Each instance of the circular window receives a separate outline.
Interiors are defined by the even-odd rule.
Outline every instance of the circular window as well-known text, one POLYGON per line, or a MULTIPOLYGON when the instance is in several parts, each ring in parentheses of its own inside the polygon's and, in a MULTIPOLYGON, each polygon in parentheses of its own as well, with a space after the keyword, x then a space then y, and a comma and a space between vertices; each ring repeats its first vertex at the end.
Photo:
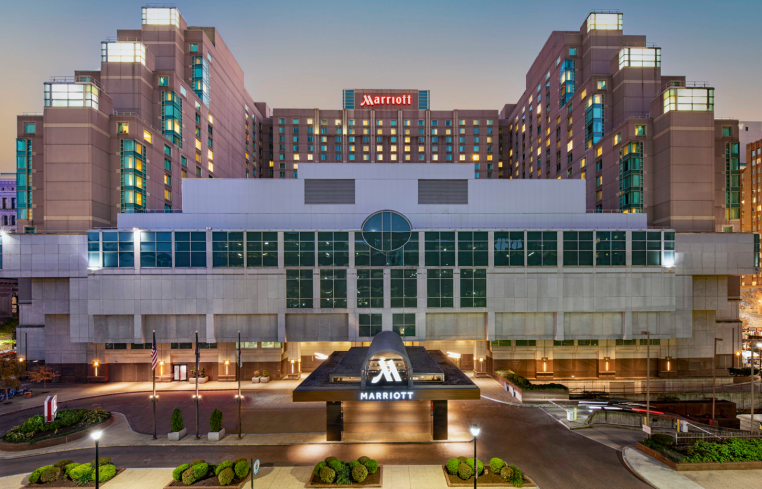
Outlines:
POLYGON ((366 219, 362 226, 362 232, 365 242, 371 247, 380 251, 392 251, 401 248, 409 241, 411 234, 411 226, 408 220, 402 215, 393 211, 379 211, 366 219))

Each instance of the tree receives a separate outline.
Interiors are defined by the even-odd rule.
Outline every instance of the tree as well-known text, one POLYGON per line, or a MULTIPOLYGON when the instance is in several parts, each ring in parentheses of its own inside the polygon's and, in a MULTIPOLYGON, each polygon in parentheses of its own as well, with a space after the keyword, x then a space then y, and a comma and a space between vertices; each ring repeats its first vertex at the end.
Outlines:
POLYGON ((57 370, 51 366, 45 365, 40 365, 34 370, 28 371, 27 375, 30 380, 35 383, 43 382, 43 388, 45 393, 46 386, 46 382, 54 379, 59 376, 57 370))
POLYGON ((20 379, 24 372, 24 368, 23 363, 19 362, 15 357, 0 360, 0 387, 5 390, 6 398, 8 400, 8 389, 17 389, 21 384, 20 379))

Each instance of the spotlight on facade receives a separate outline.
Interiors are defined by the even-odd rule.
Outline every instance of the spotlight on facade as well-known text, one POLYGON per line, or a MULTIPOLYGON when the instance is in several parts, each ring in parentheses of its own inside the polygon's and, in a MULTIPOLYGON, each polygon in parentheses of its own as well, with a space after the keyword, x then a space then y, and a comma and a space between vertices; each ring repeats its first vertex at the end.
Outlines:
POLYGON ((316 359, 323 360, 327 359, 328 357, 327 355, 320 353, 315 353, 315 355, 314 355, 316 359))
POLYGON ((451 352, 447 352, 447 356, 450 358, 456 359, 460 359, 461 358, 461 354, 459 353, 451 352))

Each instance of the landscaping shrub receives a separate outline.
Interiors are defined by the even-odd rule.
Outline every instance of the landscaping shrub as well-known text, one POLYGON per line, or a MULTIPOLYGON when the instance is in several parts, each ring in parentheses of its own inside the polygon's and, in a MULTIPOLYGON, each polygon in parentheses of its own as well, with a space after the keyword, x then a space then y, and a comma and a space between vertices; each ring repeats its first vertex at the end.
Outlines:
POLYGON ((377 471, 378 467, 378 462, 373 459, 368 459, 364 464, 364 465, 368 470, 369 474, 373 474, 377 471))
POLYGON ((260 377, 261 375, 260 371, 259 370, 255 370, 253 374, 253 377, 260 377))
POLYGON ((245 462, 248 460, 245 458, 239 458, 233 461, 234 466, 238 465, 241 462, 245 462))
POLYGON ((188 469, 182 473, 182 481, 184 485, 192 485, 196 480, 195 472, 194 472, 193 468, 188 469))
POLYGON ((98 478, 100 483, 106 482, 115 476, 117 472, 117 470, 115 466, 111 464, 107 464, 99 467, 99 474, 98 478))
POLYGON ((64 469, 64 475, 68 477, 70 477, 70 472, 75 468, 81 464, 75 463, 71 463, 67 465, 66 465, 64 469))
POLYGON ((53 466, 41 474, 40 479, 40 483, 44 483, 51 482, 58 480, 61 474, 61 468, 59 467, 53 466))
POLYGON ((15 443, 26 441, 31 439, 40 433, 52 432, 53 437, 60 429, 72 426, 84 426, 107 419, 110 415, 109 411, 105 411, 98 409, 90 411, 83 409, 60 410, 55 419, 50 423, 45 423, 41 415, 35 415, 27 419, 23 424, 14 427, 8 430, 3 437, 6 442, 15 443))
POLYGON ((89 463, 81 464, 74 468, 70 472, 70 478, 73 480, 80 481, 85 480, 89 481, 90 480, 93 469, 89 463))
POLYGON ((354 469, 355 466, 360 465, 361 465, 359 461, 355 460, 348 462, 348 465, 350 469, 354 469))
POLYGON ((248 475, 249 471, 249 466, 247 460, 243 460, 236 463, 234 467, 235 474, 242 479, 248 475))
POLYGON ((70 464, 72 464, 74 461, 70 459, 65 459, 59 461, 52 465, 55 467, 58 467, 63 468, 70 464))
POLYGON ((461 462, 465 463, 467 459, 467 457, 463 456, 459 456, 461 457, 457 457, 457 459, 460 463, 461 462))
POLYGON ((210 417, 210 428, 212 432, 218 432, 222 430, 222 426, 223 416, 222 412, 217 409, 215 409, 212 413, 210 417))
POLYGON ((674 438, 668 435, 664 434, 653 434, 650 438, 655 442, 662 445, 667 446, 672 446, 675 442, 674 438))
POLYGON ((263 377, 269 378, 270 377, 270 373, 266 370, 264 370, 262 374, 262 378, 263 377))
POLYGON ((325 483, 329 484, 333 483, 334 479, 335 479, 336 473, 333 469, 327 466, 325 466, 320 469, 319 474, 320 479, 325 483))
POLYGON ((206 463, 200 463, 191 466, 194 472, 195 476, 197 480, 200 479, 206 475, 209 471, 209 465, 206 463))
POLYGON ((351 474, 353 480, 359 483, 363 482, 368 476, 368 471, 366 467, 358 462, 359 464, 352 468, 351 474))
POLYGON ((189 469, 189 464, 182 464, 173 470, 173 474, 172 475, 174 480, 177 481, 181 481, 182 479, 182 475, 185 471, 189 469))
POLYGON ((337 459, 335 459, 328 462, 327 465, 335 471, 338 472, 341 468, 341 463, 342 462, 337 459))
POLYGON ((43 472, 53 467, 52 465, 48 465, 39 468, 32 472, 28 478, 29 482, 32 483, 37 483, 39 480, 43 472))
POLYGON ((502 459, 498 458, 491 458, 489 464, 491 469, 493 473, 498 474, 500 474, 500 469, 501 471, 502 467, 506 465, 504 461, 502 459))
MULTIPOLYGON (((478 471, 479 475, 483 474, 484 469, 482 461, 477 459, 478 471)), ((474 463, 473 458, 468 458, 466 462, 466 464, 470 466, 473 471, 474 468, 474 463)))
POLYGON ((111 413, 102 409, 96 408, 85 413, 83 417, 84 424, 91 424, 98 423, 104 421, 110 417, 111 413))
POLYGON ((532 384, 528 379, 516 374, 512 371, 507 369, 496 370, 496 373, 523 390, 559 390, 568 391, 567 387, 561 384, 554 383, 542 384, 532 384))
POLYGON ((506 465, 501 468, 499 474, 503 480, 507 481, 511 480, 511 479, 513 475, 513 470, 508 466, 506 465))
POLYGON ((341 465, 338 471, 336 471, 336 478, 335 483, 338 485, 351 485, 353 481, 352 480, 351 470, 348 464, 341 462, 341 465))
POLYGON ((510 465, 509 468, 514 472, 509 480, 514 487, 522 487, 523 485, 524 479, 522 471, 514 465, 510 465))
POLYGON ((231 484, 231 483, 235 477, 235 473, 232 467, 227 467, 221 471, 218 475, 218 479, 220 484, 224 486, 231 484))
POLYGON ((457 474, 460 462, 457 458, 452 458, 447 461, 446 466, 448 473, 453 475, 457 474))
POLYGON ((330 464, 330 462, 334 460, 338 460, 338 458, 331 456, 330 456, 325 459, 326 464, 330 464))
POLYGON ((473 474, 473 469, 467 464, 462 462, 459 464, 458 471, 458 475, 462 480, 466 480, 470 478, 473 474))
POLYGON ((692 446, 693 452, 688 452, 690 456, 686 457, 684 461, 689 463, 704 462, 713 462, 760 461, 762 460, 762 440, 730 438, 717 443, 698 441, 692 446))
POLYGON ((225 460, 220 464, 216 466, 215 471, 215 475, 219 476, 220 472, 227 468, 231 468, 231 471, 234 466, 233 462, 229 460, 225 460))
POLYGON ((317 476, 319 473, 320 469, 321 469, 327 465, 325 462, 326 461, 319 461, 315 466, 313 470, 313 474, 317 476))
POLYGON ((175 408, 172 415, 171 420, 171 430, 174 432, 178 432, 183 430, 184 426, 181 409, 175 408))
MULTIPOLYGON (((100 466, 111 464, 111 458, 109 457, 100 457, 99 456, 97 465, 100 466)), ((92 468, 96 465, 96 461, 94 459, 91 463, 92 468)))
POLYGON ((366 456, 362 456, 358 458, 358 461, 359 463, 364 465, 370 458, 366 456))
POLYGON ((196 465, 205 463, 205 460, 201 459, 199 459, 192 461, 189 465, 189 467, 193 467, 196 465))
MULTIPOLYGON (((735 377, 738 376, 743 377, 747 377, 751 375, 751 367, 738 368, 734 368, 730 367, 732 368, 728 368, 730 375, 735 377)), ((754 367, 754 373, 755 375, 759 374, 759 368, 754 367)))

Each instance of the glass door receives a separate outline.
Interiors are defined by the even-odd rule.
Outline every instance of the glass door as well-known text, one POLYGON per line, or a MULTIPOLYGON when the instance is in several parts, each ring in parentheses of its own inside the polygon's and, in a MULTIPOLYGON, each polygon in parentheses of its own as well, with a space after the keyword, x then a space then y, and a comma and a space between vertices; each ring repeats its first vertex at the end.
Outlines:
POLYGON ((187 365, 173 365, 173 380, 178 381, 187 381, 187 365))

